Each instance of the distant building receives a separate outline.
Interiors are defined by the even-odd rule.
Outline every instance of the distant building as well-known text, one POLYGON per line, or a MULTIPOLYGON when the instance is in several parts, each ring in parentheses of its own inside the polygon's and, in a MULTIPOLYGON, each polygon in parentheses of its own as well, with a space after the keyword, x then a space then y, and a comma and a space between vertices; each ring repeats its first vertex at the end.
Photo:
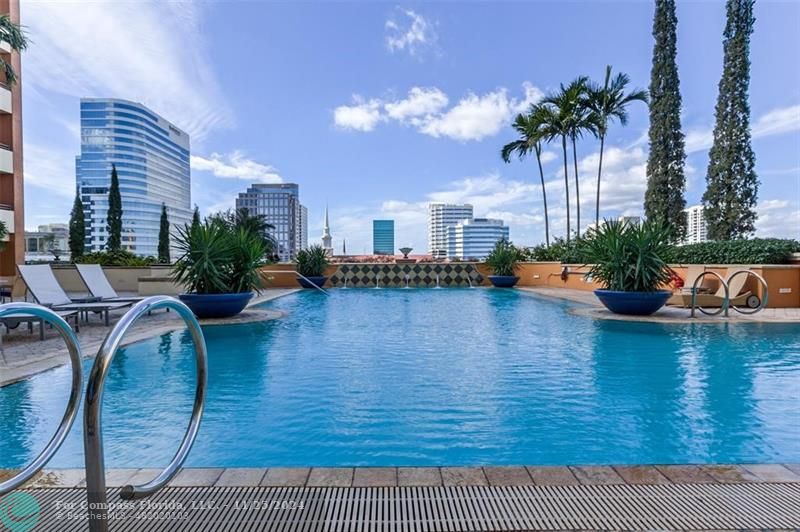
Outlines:
POLYGON ((394 220, 373 220, 373 254, 378 255, 394 255, 394 220))
POLYGON ((328 255, 333 257, 334 251, 332 244, 332 236, 330 230, 328 208, 326 205, 325 214, 325 218, 323 230, 322 241, 322 247, 326 250, 328 255))
POLYGON ((448 256, 447 238, 447 228, 465 220, 471 220, 473 217, 473 206, 469 204, 458 204, 430 203, 428 206, 428 248, 430 255, 434 258, 445 258, 448 256))
POLYGON ((263 216, 266 222, 273 226, 271 234, 276 246, 276 252, 281 262, 288 262, 294 259, 298 251, 307 247, 307 210, 299 201, 299 188, 297 184, 288 183, 266 184, 260 183, 251 185, 245 192, 238 195, 236 202, 236 209, 246 209, 250 214, 263 216))
POLYGON ((501 219, 474 218, 448 226, 446 239, 447 249, 447 258, 465 260, 482 260, 486 258, 499 240, 509 240, 509 229, 501 219))
POLYGON ((683 242, 685 244, 699 243, 708 241, 707 232, 707 226, 704 214, 704 207, 701 205, 696 205, 683 210, 687 215, 687 231, 686 236, 683 242))
POLYGON ((104 251, 108 237, 107 228, 108 193, 112 164, 116 166, 119 179, 123 210, 121 242, 122 248, 141 256, 157 256, 162 204, 166 204, 173 236, 176 228, 190 222, 192 214, 190 192, 190 136, 143 105, 125 100, 92 98, 80 100, 81 154, 76 159, 76 184, 84 205, 87 232, 86 243, 88 251, 104 251))
POLYGON ((69 229, 67 224, 48 224, 38 226, 37 231, 25 231, 25 261, 49 260, 53 260, 57 258, 61 260, 66 260, 70 258, 68 242, 69 236, 69 229))

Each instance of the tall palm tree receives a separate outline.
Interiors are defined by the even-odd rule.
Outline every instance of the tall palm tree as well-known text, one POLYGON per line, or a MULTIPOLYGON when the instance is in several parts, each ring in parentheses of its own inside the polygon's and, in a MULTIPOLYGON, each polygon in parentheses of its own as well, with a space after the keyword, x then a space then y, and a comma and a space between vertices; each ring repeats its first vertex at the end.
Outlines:
MULTIPOLYGON (((561 136, 564 153, 565 169, 565 181, 567 169, 566 141, 570 139, 572 146, 575 181, 576 209, 576 225, 577 234, 580 235, 580 210, 579 179, 576 144, 577 138, 581 137, 585 131, 594 131, 594 122, 586 105, 586 95, 588 87, 588 77, 580 76, 566 86, 562 84, 559 91, 544 98, 542 102, 553 107, 557 117, 557 135, 561 136)), ((569 233, 566 237, 569 241, 569 233)))
POLYGON ((501 157, 506 163, 510 162, 512 154, 516 153, 519 159, 523 159, 532 152, 535 154, 538 164, 542 189, 545 223, 546 244, 548 248, 550 243, 549 234, 549 219, 545 183, 541 159, 542 143, 546 138, 545 122, 546 112, 541 105, 532 105, 528 115, 518 114, 512 126, 519 135, 518 139, 507 144, 501 149, 501 157))
POLYGON ((648 95, 646 90, 636 89, 626 94, 625 90, 630 81, 629 77, 623 73, 619 73, 612 79, 612 68, 609 64, 606 68, 604 83, 602 87, 594 83, 589 86, 587 93, 586 104, 590 111, 590 119, 594 121, 596 133, 600 141, 599 163, 598 168, 596 194, 596 218, 595 227, 599 227, 600 192, 604 147, 604 142, 608 129, 609 123, 615 119, 624 127, 627 123, 628 118, 627 105, 637 100, 648 104, 648 95))
MULTIPOLYGON (((14 23, 7 14, 0 16, 0 41, 7 43, 12 50, 19 52, 23 51, 27 46, 27 40, 23 31, 19 25, 14 23)), ((17 74, 10 63, 0 57, 0 69, 5 73, 5 80, 8 85, 12 85, 16 83, 17 79, 17 74)))

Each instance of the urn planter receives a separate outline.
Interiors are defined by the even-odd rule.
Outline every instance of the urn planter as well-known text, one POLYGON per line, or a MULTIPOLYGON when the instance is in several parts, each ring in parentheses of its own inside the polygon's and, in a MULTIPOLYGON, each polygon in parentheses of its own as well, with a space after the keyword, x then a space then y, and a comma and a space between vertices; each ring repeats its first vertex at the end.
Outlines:
POLYGON ((179 299, 187 305, 197 317, 202 319, 209 318, 225 318, 234 316, 242 312, 254 295, 253 292, 243 292, 241 293, 203 294, 179 294, 179 299))
POLYGON ((517 276, 509 276, 489 275, 488 277, 493 286, 500 288, 510 288, 516 285, 520 278, 517 276))
POLYGON ((305 278, 301 277, 297 277, 298 283, 304 288, 322 288, 327 281, 328 277, 324 276, 306 276, 305 278))
POLYGON ((644 316, 651 315, 663 307, 672 294, 669 290, 661 290, 650 292, 632 292, 598 289, 593 292, 607 309, 614 313, 618 314, 644 316))

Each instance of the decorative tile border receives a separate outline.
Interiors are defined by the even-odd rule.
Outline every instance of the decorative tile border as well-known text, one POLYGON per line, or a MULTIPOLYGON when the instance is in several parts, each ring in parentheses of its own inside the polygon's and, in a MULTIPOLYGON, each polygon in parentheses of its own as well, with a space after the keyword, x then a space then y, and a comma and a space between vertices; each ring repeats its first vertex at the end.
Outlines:
POLYGON ((410 263, 406 264, 340 264, 337 270, 329 279, 330 286, 335 287, 369 288, 376 287, 392 288, 415 287, 466 287, 479 285, 485 280, 479 272, 475 263, 448 263, 444 264, 428 263, 410 263))

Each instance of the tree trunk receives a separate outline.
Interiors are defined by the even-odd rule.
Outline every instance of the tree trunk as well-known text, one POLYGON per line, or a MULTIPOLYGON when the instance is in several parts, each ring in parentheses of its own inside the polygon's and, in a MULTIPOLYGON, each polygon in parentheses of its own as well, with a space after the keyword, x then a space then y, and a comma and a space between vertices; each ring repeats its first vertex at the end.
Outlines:
POLYGON ((596 197, 596 219, 595 230, 599 229, 600 196, 601 176, 603 159, 604 145, 604 135, 600 135, 600 144, 599 163, 597 180, 596 197))
POLYGON ((580 208, 579 185, 579 179, 577 162, 576 147, 576 139, 574 134, 571 139, 572 140, 573 158, 575 176, 576 190, 575 188, 576 202, 576 233, 578 239, 581 235, 580 230, 580 208))
POLYGON ((566 205, 566 240, 568 244, 570 241, 570 209, 569 192, 568 169, 568 161, 566 139, 566 135, 562 135, 562 148, 564 160, 565 187, 566 205))
POLYGON ((536 155, 539 168, 542 188, 544 211, 545 222, 546 244, 548 248, 550 244, 549 235, 549 222, 547 202, 545 184, 542 165, 539 151, 537 150, 536 155))

